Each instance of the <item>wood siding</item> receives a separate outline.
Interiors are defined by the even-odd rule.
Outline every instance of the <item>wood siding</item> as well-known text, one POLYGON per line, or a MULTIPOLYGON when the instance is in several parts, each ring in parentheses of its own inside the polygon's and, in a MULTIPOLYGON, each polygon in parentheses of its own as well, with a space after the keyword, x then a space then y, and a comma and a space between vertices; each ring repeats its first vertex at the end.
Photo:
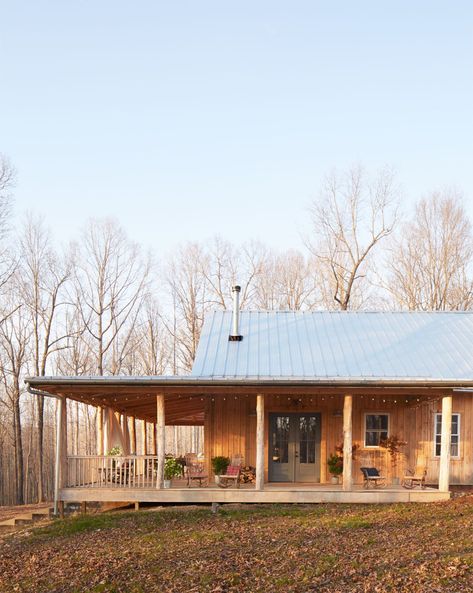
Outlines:
MULTIPOLYGON (((388 397, 383 392, 379 395, 357 395, 353 397, 353 443, 359 446, 353 468, 354 483, 362 483, 362 475, 359 469, 363 464, 377 467, 390 478, 395 474, 402 477, 406 468, 421 469, 426 466, 428 471, 427 478, 428 483, 437 483, 438 477, 439 459, 434 456, 434 428, 435 414, 441 411, 441 398, 425 398, 407 395, 388 397), (389 456, 385 449, 364 448, 364 417, 366 413, 389 413, 389 432, 408 442, 396 468, 392 467, 389 456)), ((210 458, 219 455, 231 456, 238 453, 242 454, 247 465, 256 466, 256 395, 228 395, 222 396, 206 396, 204 429, 205 437, 205 457, 210 466, 210 458)), ((327 469, 327 458, 343 440, 342 414, 343 406, 343 395, 321 395, 293 397, 273 395, 265 395, 265 479, 268 480, 268 440, 269 414, 275 412, 320 413, 322 420, 321 458, 321 483, 327 483, 330 478, 327 469)), ((463 394, 458 393, 453 395, 453 413, 460 413, 460 458, 451 458, 450 484, 473 484, 473 396, 467 393, 463 394)))

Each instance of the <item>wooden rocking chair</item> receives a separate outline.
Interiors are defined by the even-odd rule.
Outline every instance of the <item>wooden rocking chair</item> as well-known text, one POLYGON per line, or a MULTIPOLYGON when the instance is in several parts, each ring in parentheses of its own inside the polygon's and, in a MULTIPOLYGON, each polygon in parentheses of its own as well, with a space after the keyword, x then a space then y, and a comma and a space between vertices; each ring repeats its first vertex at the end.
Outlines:
POLYGON ((230 464, 227 468, 226 473, 218 476, 218 486, 222 488, 226 488, 233 483, 238 489, 240 486, 240 477, 242 465, 243 458, 239 455, 235 455, 232 459, 230 464))
POLYGON ((206 486, 208 482, 208 475, 205 469, 204 463, 197 460, 197 455, 194 453, 189 453, 185 455, 185 462, 187 481, 187 486, 192 487, 193 482, 196 483, 198 482, 198 486, 201 487, 206 486))
POLYGON ((371 467, 361 467, 360 469, 363 474, 363 487, 367 489, 371 487, 377 488, 386 486, 386 477, 380 475, 378 469, 371 467))
POLYGON ((427 468, 425 467, 422 472, 417 473, 413 470, 408 469, 406 474, 403 478, 401 483, 404 488, 408 489, 412 489, 418 486, 422 489, 425 489, 426 485, 425 484, 427 472, 427 468))

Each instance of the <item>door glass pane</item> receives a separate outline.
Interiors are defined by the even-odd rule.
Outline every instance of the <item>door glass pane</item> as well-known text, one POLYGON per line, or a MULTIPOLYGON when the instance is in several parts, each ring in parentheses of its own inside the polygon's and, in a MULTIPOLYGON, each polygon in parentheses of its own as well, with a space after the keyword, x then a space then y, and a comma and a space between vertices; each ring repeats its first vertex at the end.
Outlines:
POLYGON ((287 416, 279 416, 275 418, 272 434, 272 447, 271 456, 273 463, 288 463, 289 430, 289 422, 290 418, 287 416))
POLYGON ((300 463, 308 463, 312 464, 315 463, 316 457, 317 427, 317 417, 313 416, 301 416, 299 420, 299 451, 300 463))

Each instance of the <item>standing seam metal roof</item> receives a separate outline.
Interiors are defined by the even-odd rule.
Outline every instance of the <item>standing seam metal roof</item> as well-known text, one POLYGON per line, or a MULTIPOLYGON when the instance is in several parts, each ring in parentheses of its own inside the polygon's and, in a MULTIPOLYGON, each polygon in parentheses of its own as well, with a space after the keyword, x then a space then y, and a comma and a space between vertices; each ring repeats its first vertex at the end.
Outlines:
POLYGON ((285 378, 310 379, 411 379, 473 381, 473 312, 347 312, 241 311, 240 316, 240 331, 243 341, 228 342, 228 337, 231 330, 232 311, 215 311, 208 316, 203 328, 191 377, 226 378, 285 378))

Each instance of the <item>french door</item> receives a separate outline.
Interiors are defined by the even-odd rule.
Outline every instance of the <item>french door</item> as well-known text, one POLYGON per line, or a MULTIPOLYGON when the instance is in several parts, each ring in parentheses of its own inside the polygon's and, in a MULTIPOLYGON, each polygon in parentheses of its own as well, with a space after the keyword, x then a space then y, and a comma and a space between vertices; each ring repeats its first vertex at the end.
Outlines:
POLYGON ((269 445, 269 480, 285 482, 320 482, 320 452, 321 430, 321 413, 272 413, 269 417, 270 422, 269 445))

